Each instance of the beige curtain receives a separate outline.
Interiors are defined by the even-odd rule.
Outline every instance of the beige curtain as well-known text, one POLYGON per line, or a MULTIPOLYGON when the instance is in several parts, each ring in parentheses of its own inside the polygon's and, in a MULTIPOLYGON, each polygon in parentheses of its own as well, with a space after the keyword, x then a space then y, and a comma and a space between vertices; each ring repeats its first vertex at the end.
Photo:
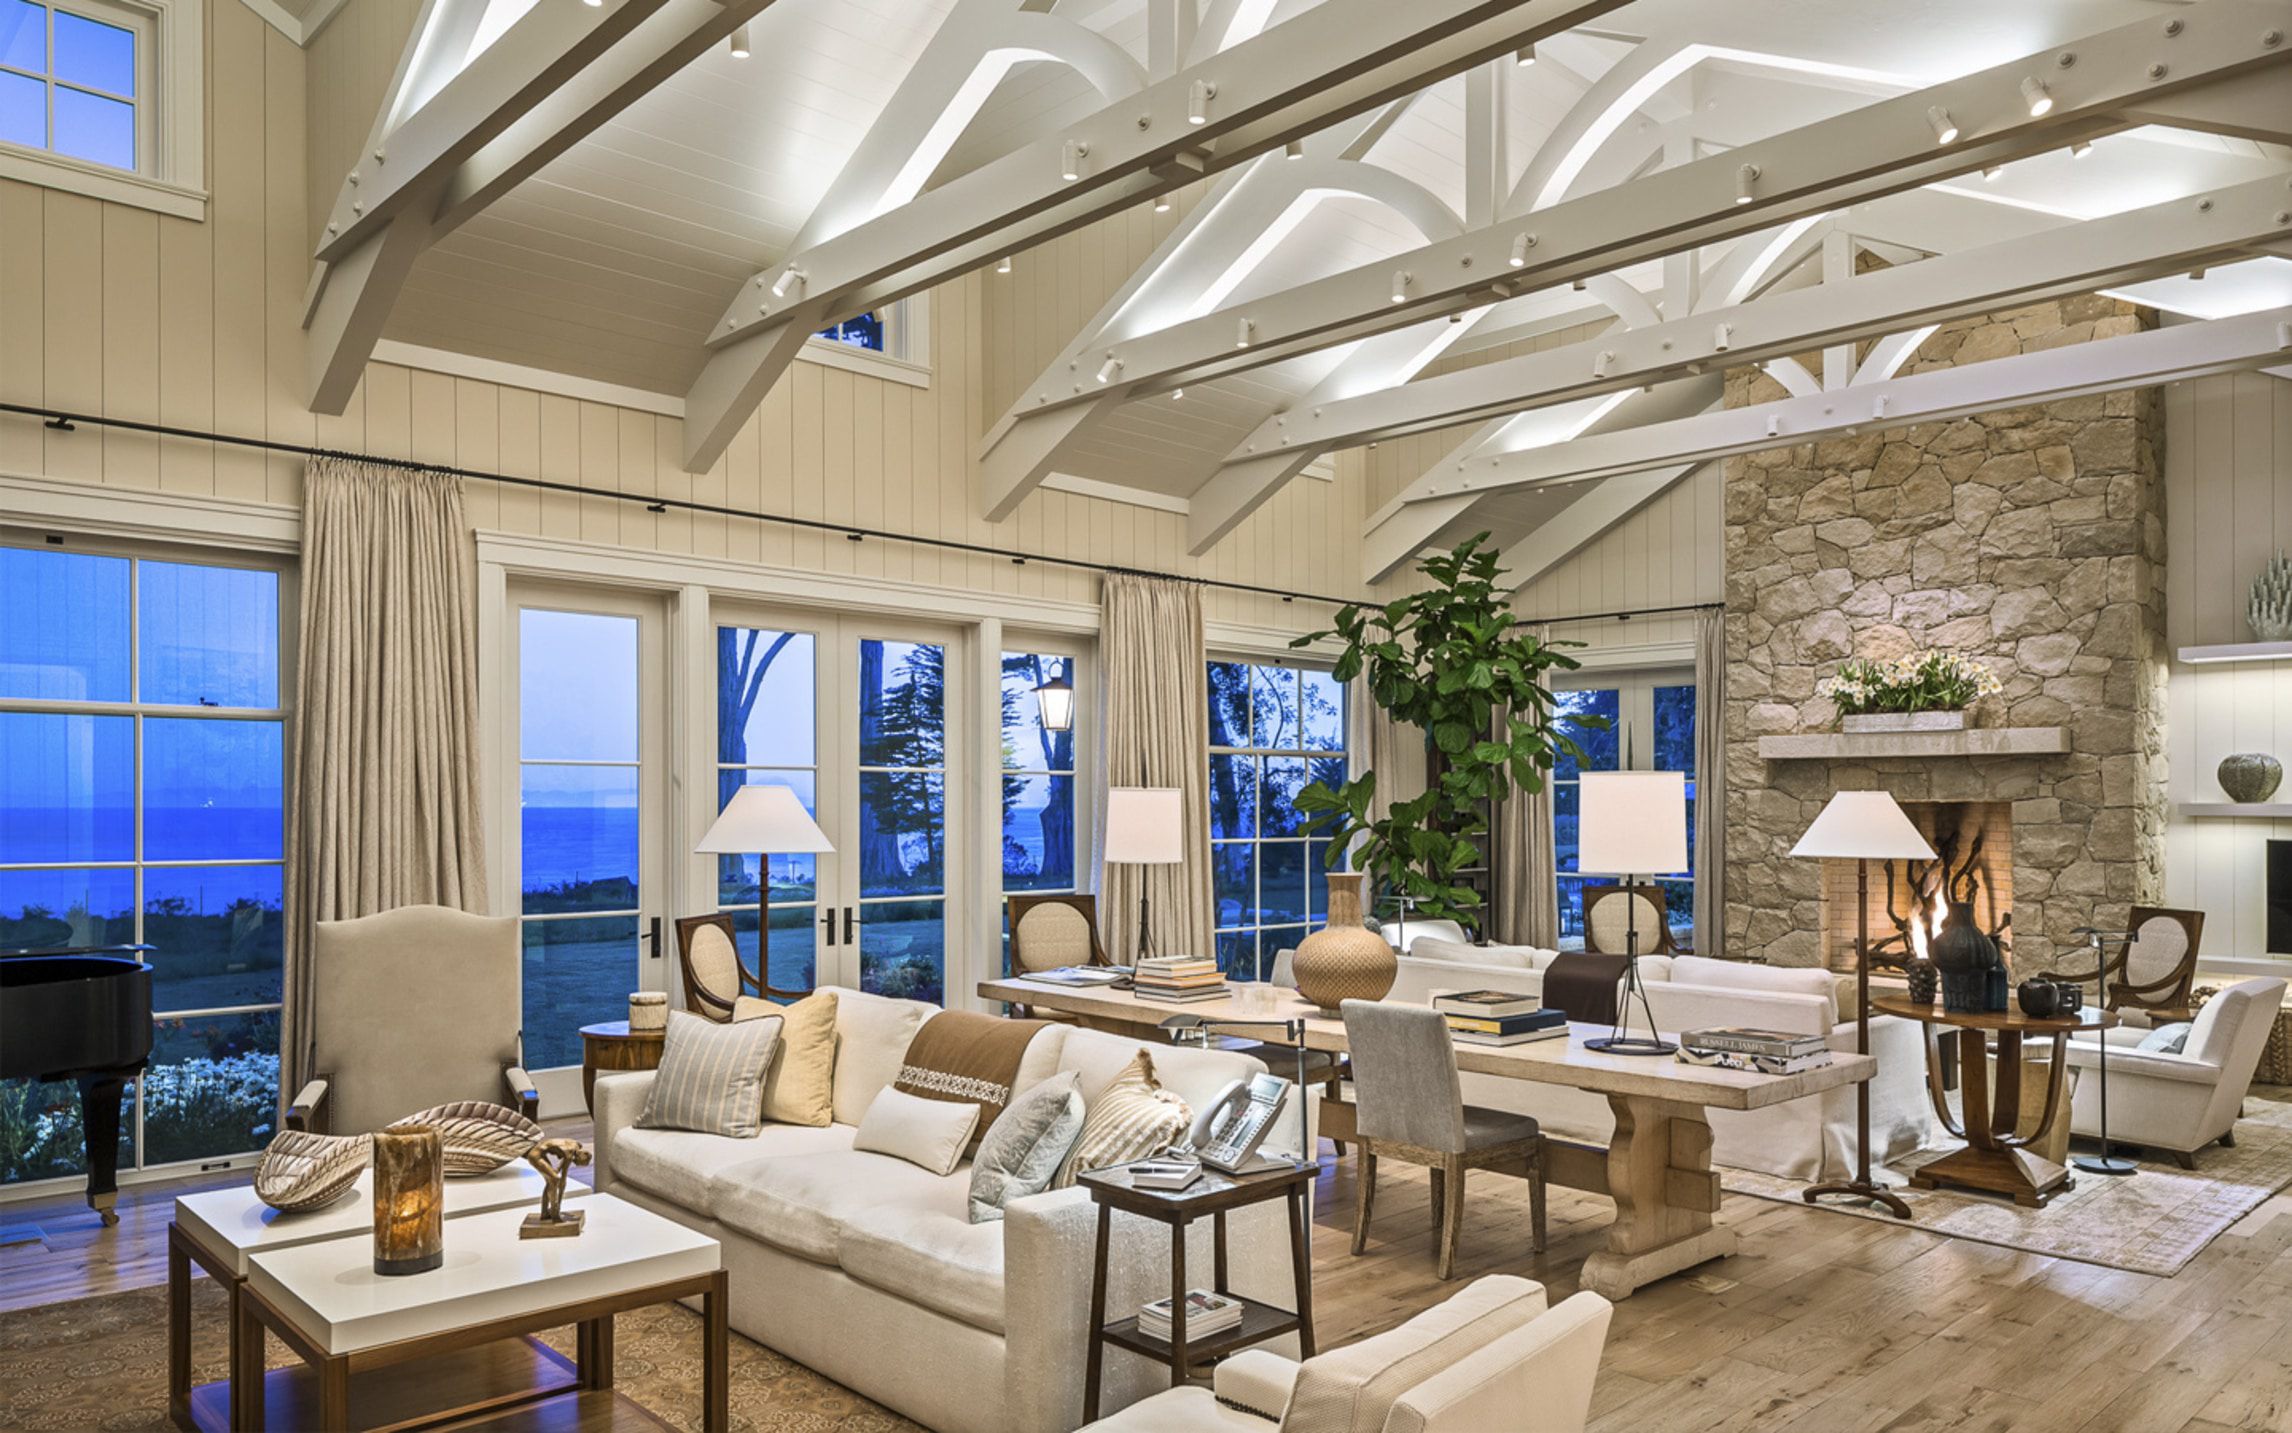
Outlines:
POLYGON ((1726 799, 1724 732, 1726 651, 1724 611, 1715 608, 1699 613, 1696 638, 1695 811, 1693 863, 1696 876, 1693 894, 1695 948, 1699 955, 1721 957, 1724 949, 1724 893, 1723 888, 1726 799))
MULTIPOLYGON (((1135 962, 1140 893, 1149 897, 1153 941, 1159 954, 1215 955, 1207 801, 1207 656, 1199 587, 1190 583, 1115 571, 1103 579, 1100 654, 1104 744, 1100 759, 1105 785, 1179 788, 1184 812, 1185 861, 1166 866, 1101 865, 1099 900, 1101 936, 1111 959, 1123 965, 1135 962)), ((1095 845, 1104 850, 1104 802, 1100 802, 1095 845)))
MULTIPOLYGON (((1492 908, 1489 934, 1496 943, 1554 949, 1559 943, 1552 794, 1548 778, 1541 790, 1531 794, 1516 788, 1511 796, 1497 805, 1491 822, 1492 908)), ((1538 625, 1531 632, 1538 641, 1549 640, 1549 627, 1538 625)))
POLYGON ((288 818, 287 868, 289 887, 282 1077, 289 1097, 313 1074, 311 954, 316 923, 419 903, 483 912, 487 900, 479 799, 474 550, 458 479, 379 464, 321 458, 305 476, 294 778, 288 818))

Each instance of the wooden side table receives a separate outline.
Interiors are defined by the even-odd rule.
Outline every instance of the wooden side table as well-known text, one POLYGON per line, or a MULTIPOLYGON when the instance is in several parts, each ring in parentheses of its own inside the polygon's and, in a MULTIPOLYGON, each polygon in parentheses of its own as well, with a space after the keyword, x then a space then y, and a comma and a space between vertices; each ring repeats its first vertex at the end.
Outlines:
POLYGON ((2042 1153, 2044 1136, 2063 1111, 2067 1036, 2074 1031, 2103 1030, 2118 1023, 2114 1015, 2091 1010, 2064 1017, 2037 1020, 2015 1009, 1999 1012, 1954 1012, 1892 996, 1873 999, 1872 1010, 1920 1021, 1925 1025, 1929 1093, 1934 1110, 1948 1132, 1966 1141, 1965 1147, 1921 1167, 1910 1176, 1914 1187, 1932 1189, 1948 1185, 2008 1195, 2024 1207, 2042 1208, 2055 1193, 2074 1186, 2068 1167, 2042 1153), (2032 1119, 2021 1094, 2024 1037, 2049 1036, 2052 1042, 2043 1106, 2032 1119), (1937 1025, 1956 1029, 1963 1118, 1954 1118, 1946 1100, 1941 1048, 1931 1033, 1937 1025), (1988 1039, 1996 1038, 1995 1090, 1992 1094, 1988 1039))
POLYGON ((579 1031, 583 1044, 583 1081, 584 1105, 593 1115, 593 1090, 597 1072, 653 1071, 659 1067, 665 1042, 665 1031, 631 1031, 627 1019, 582 1026, 579 1031))
POLYGON ((1186 1384, 1192 1364, 1220 1359, 1249 1346, 1292 1331, 1298 1332, 1303 1356, 1315 1354, 1311 1307, 1310 1198, 1319 1167, 1310 1164, 1236 1176, 1205 1168, 1202 1177, 1184 1191, 1137 1189, 1130 1184, 1127 1165, 1086 1172, 1076 1178, 1099 1206, 1090 1312, 1093 1320, 1086 1377, 1084 1420, 1093 1423, 1099 1416, 1104 1349, 1108 1343, 1169 1365, 1172 1388, 1186 1384), (1106 1306, 1111 1219, 1116 1209, 1168 1225, 1172 1235, 1172 1328, 1167 1344, 1140 1334, 1136 1315, 1108 1321, 1106 1306), (1296 1314, 1234 1294, 1228 1288, 1226 1213, 1277 1197, 1287 1200, 1296 1314), (1189 1340, 1186 1327, 1186 1237, 1189 1224, 1206 1215, 1214 1219, 1213 1291, 1239 1302, 1243 1311, 1240 1324, 1200 1340, 1189 1340))

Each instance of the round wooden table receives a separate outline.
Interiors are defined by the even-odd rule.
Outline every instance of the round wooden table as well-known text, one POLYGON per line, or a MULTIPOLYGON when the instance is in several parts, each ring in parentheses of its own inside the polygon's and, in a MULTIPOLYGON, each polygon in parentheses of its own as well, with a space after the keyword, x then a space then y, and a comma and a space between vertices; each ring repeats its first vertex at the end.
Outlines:
POLYGON ((1873 997, 1873 1011, 1921 1021, 1927 1027, 1926 1054, 1929 1093, 1935 1112, 1948 1132, 1964 1140, 1966 1146, 1918 1169, 1910 1176, 1913 1186, 1927 1190, 1947 1185, 2009 1195, 2023 1207, 2042 1208, 2056 1192, 2074 1186, 2069 1170, 2039 1153, 2035 1147, 2059 1112, 2067 1069, 2066 1042, 2071 1032, 2106 1029, 2119 1023, 2114 1015, 2090 1009, 2065 1017, 2035 1019, 2015 1009, 1999 1012, 1957 1012, 1895 996, 1873 997), (2015 1133, 2021 1115, 2022 1041, 2031 1036, 2052 1037, 2044 1115, 2027 1133, 2015 1133), (1953 1027, 1957 1035, 1962 1118, 1954 1117, 1947 1103, 1935 1026, 1953 1027), (1996 1089, 1991 1092, 1988 1039, 1996 1036, 1996 1089))
POLYGON ((598 1071, 612 1072, 653 1070, 659 1066, 665 1041, 665 1030, 640 1031, 632 1032, 626 1019, 582 1026, 579 1031, 583 1044, 583 1081, 584 1105, 593 1114, 593 1088, 598 1071))

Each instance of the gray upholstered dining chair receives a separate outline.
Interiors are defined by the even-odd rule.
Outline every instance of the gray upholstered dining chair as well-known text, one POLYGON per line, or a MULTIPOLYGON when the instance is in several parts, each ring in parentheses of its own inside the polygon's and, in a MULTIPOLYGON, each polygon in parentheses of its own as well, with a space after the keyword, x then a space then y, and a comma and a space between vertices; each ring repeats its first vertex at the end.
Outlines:
POLYGON ((411 1113, 452 1102, 479 1101, 511 1105, 527 1118, 537 1118, 538 1093, 522 1066, 522 958, 518 918, 479 916, 439 906, 419 904, 346 921, 318 921, 312 955, 314 1072, 286 1113, 286 1127, 342 1134, 367 1134, 411 1113))
POLYGON ((1351 1061, 1357 1119, 1359 1164, 1353 1254, 1363 1253, 1372 1210, 1378 1157, 1389 1156, 1430 1169, 1439 1278, 1451 1279, 1463 1213, 1465 1177, 1468 1169, 1518 1167, 1530 1182, 1533 1250, 1541 1254, 1546 1247, 1546 1195, 1541 1131, 1534 1117, 1464 1105, 1453 1043, 1444 1018, 1428 1007, 1348 999, 1341 1006, 1351 1061))

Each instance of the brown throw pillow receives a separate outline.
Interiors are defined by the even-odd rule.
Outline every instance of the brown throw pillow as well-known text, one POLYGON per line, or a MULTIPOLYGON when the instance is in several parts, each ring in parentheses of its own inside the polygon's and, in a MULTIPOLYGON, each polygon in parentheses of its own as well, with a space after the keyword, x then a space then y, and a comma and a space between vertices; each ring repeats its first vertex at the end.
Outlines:
POLYGON ((910 1041, 893 1089, 928 1100, 972 1103, 980 1109, 965 1152, 970 1153, 1012 1099, 1012 1087, 1028 1044, 1049 1023, 1041 1020, 1012 1020, 973 1012, 945 1011, 925 1021, 910 1041))

